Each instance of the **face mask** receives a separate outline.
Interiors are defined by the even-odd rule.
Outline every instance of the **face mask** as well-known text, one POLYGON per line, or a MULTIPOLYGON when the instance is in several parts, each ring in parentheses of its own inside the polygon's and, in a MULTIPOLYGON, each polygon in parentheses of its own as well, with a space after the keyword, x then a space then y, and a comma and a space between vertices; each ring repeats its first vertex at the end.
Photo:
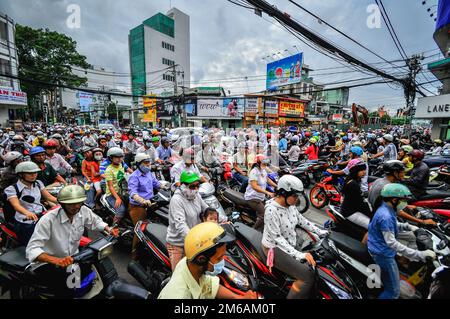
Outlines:
POLYGON ((100 161, 104 158, 103 157, 102 155, 97 155, 93 158, 95 158, 95 160, 100 161))
POLYGON ((223 258, 221 261, 215 264, 212 264, 210 261, 209 263, 213 265, 214 269, 213 272, 206 271, 208 272, 205 273, 211 276, 216 276, 220 274, 222 272, 225 265, 225 261, 223 258))
POLYGON ((189 189, 189 187, 185 185, 182 185, 181 187, 181 191, 182 193, 187 199, 192 201, 193 200, 197 197, 198 191, 198 189, 193 190, 189 189))
POLYGON ((139 168, 144 174, 146 174, 150 172, 151 170, 151 168, 144 165, 140 165, 139 168))
POLYGON ((397 205, 396 209, 398 213, 406 208, 408 204, 406 201, 400 201, 397 205))

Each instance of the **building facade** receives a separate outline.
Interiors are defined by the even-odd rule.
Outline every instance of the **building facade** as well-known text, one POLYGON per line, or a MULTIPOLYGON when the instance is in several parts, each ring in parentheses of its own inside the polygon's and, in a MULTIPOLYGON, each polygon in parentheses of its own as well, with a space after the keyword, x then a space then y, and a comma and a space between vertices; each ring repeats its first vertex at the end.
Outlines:
MULTIPOLYGON (((3 126, 20 126, 25 114, 25 108, 27 105, 27 97, 25 93, 21 91, 20 82, 16 79, 0 76, 0 124, 3 126)), ((15 27, 13 19, 7 15, 0 12, 0 74, 11 75, 17 77, 18 73, 19 64, 16 45, 15 44, 15 27)))

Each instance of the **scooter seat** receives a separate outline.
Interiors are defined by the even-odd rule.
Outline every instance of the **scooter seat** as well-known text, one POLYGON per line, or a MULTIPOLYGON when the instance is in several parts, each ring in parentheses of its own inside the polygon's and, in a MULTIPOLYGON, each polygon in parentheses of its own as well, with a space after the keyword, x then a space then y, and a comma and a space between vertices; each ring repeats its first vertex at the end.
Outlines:
POLYGON ((244 197, 244 194, 233 190, 231 189, 227 189, 223 192, 223 196, 232 202, 237 206, 242 206, 246 207, 249 205, 248 204, 244 197))
POLYGON ((166 244, 167 226, 161 224, 153 223, 148 223, 144 232, 144 234, 157 244, 159 249, 164 253, 168 255, 166 244))
POLYGON ((367 247, 360 242, 342 233, 335 232, 331 232, 330 238, 334 243, 336 247, 365 265, 369 265, 374 263, 374 262, 368 251, 367 247))
POLYGON ((25 271, 25 269, 30 263, 26 257, 25 250, 26 252, 26 248, 27 247, 24 246, 8 251, 0 256, 0 265, 4 266, 8 268, 21 271, 25 271))
POLYGON ((237 239, 243 239, 247 241, 252 247, 258 256, 261 261, 265 261, 264 253, 262 247, 262 240, 263 234, 252 228, 242 223, 238 222, 234 224, 237 239))
POLYGON ((427 200, 443 198, 450 197, 450 192, 446 191, 445 192, 439 191, 429 191, 427 194, 419 198, 419 202, 421 200, 427 200))

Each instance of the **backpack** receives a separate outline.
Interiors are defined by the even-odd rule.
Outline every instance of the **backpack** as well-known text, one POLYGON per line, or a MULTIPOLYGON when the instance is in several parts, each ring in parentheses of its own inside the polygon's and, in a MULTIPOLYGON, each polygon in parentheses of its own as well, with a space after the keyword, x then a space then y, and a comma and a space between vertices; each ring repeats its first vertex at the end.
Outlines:
MULTIPOLYGON (((15 221, 15 215, 16 211, 9 201, 8 202, 6 193, 3 193, 2 197, 3 209, 3 213, 5 220, 9 223, 14 223, 15 221)), ((17 195, 17 198, 20 199, 22 194, 22 191, 19 192, 19 190, 16 184, 11 185, 13 186, 17 195)))

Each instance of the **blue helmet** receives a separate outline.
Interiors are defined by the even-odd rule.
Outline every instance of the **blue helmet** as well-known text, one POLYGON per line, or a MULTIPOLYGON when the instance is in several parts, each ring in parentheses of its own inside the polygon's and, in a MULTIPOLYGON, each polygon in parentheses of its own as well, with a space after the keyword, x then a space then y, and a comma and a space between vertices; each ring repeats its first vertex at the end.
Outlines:
POLYGON ((342 139, 345 143, 346 142, 349 140, 347 136, 343 136, 342 139))
POLYGON ((31 148, 30 152, 29 153, 30 157, 31 156, 38 154, 46 152, 44 151, 46 150, 42 147, 39 146, 31 148))
POLYGON ((350 152, 358 156, 361 156, 363 153, 363 149, 361 147, 357 146, 353 146, 352 148, 351 146, 350 152))
POLYGON ((314 131, 313 136, 319 136, 320 135, 319 132, 315 132, 314 131))

